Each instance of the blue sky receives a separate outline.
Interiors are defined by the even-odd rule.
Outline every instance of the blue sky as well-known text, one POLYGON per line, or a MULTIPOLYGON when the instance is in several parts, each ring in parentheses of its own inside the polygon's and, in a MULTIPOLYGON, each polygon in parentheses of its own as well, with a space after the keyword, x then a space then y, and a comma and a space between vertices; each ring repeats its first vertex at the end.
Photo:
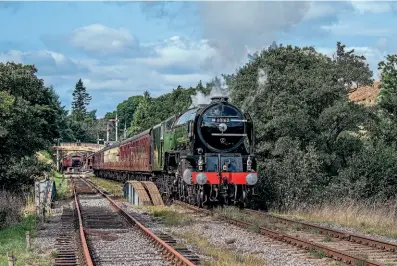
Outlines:
POLYGON ((0 62, 12 61, 37 65, 39 77, 43 78, 46 84, 54 86, 64 105, 69 109, 75 84, 80 77, 93 97, 89 109, 97 109, 97 115, 102 116, 107 112, 113 110, 118 103, 133 95, 141 94, 148 89, 154 97, 170 91, 177 86, 195 86, 199 80, 205 82, 222 73, 230 73, 247 61, 247 55, 269 45, 274 40, 278 43, 315 47, 318 51, 331 55, 335 50, 336 42, 340 41, 366 57, 377 79, 377 64, 386 54, 397 53, 397 2, 345 2, 64 2, 0 2, 0 62))

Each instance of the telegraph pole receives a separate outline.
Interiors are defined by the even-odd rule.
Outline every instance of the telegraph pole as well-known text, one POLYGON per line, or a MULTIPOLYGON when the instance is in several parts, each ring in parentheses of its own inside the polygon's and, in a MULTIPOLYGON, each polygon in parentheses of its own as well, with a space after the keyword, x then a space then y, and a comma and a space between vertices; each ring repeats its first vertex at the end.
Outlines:
POLYGON ((116 131, 116 143, 118 140, 118 121, 117 110, 116 112, 116 117, 115 121, 116 131))
POLYGON ((127 131, 126 126, 126 122, 125 120, 124 134, 124 139, 126 139, 126 133, 127 131))
POLYGON ((107 124, 107 136, 106 141, 109 142, 109 132, 110 130, 109 125, 109 121, 107 124))

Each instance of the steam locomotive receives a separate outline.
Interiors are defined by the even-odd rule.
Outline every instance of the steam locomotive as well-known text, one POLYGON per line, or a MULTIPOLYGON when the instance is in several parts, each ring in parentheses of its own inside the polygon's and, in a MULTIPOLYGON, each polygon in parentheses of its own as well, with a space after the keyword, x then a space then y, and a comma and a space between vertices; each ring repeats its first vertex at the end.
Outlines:
POLYGON ((230 103, 228 97, 212 97, 211 103, 192 108, 179 115, 175 115, 157 125, 119 143, 108 147, 90 156, 89 161, 96 176, 124 181, 129 180, 154 181, 165 199, 177 199, 198 206, 230 205, 234 204, 244 208, 249 196, 253 194, 258 178, 254 153, 254 135, 252 119, 248 113, 244 113, 235 106, 230 103))

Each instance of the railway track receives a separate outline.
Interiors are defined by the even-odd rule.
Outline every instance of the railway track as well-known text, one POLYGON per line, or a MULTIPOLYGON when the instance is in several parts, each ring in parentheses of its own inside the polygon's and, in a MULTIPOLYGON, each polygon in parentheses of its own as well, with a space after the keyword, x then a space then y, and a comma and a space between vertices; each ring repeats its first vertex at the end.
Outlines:
POLYGON ((205 213, 208 215, 218 215, 225 220, 230 223, 246 229, 253 228, 256 232, 282 242, 288 243, 304 249, 314 251, 325 256, 348 264, 357 265, 378 266, 382 265, 386 266, 397 265, 397 246, 389 243, 351 234, 347 234, 343 232, 319 226, 270 215, 261 212, 250 210, 242 210, 242 217, 248 217, 254 215, 262 215, 260 218, 260 223, 255 223, 249 222, 245 219, 230 217, 226 214, 196 207, 180 201, 174 201, 175 204, 197 212, 205 213))
POLYGON ((90 183, 81 178, 73 178, 76 205, 79 219, 79 228, 82 241, 84 258, 88 265, 188 265, 190 266, 199 264, 198 258, 185 250, 177 250, 172 246, 175 241, 165 234, 156 235, 131 215, 123 211, 117 203, 90 183))
POLYGON ((63 210, 60 222, 60 227, 61 231, 56 240, 55 248, 57 249, 57 255, 53 263, 54 266, 63 266, 80 265, 80 259, 84 256, 81 256, 78 243, 76 242, 78 238, 77 239, 75 235, 76 229, 76 216, 74 210, 71 208, 65 208, 63 210))

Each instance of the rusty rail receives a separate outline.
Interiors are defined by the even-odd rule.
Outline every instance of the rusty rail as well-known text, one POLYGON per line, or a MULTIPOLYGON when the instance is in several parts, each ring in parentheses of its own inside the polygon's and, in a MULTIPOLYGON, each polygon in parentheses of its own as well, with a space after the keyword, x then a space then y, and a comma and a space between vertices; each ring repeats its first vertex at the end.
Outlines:
MULTIPOLYGON (((326 256, 334 259, 340 261, 350 264, 361 264, 369 266, 384 266, 384 264, 362 258, 357 257, 348 253, 337 250, 326 246, 302 239, 295 237, 290 236, 279 232, 268 229, 264 227, 259 227, 259 233, 270 237, 279 241, 285 242, 306 249, 310 249, 323 252, 326 256)), ((175 204, 182 206, 194 211, 198 212, 202 212, 211 215, 215 212, 196 207, 180 201, 174 201, 175 204)), ((243 228, 249 228, 252 224, 227 217, 218 213, 218 215, 223 218, 228 222, 243 228)))
POLYGON ((122 215, 131 223, 135 224, 139 228, 153 241, 155 245, 160 251, 165 258, 170 261, 176 265, 194 266, 194 264, 183 256, 177 251, 172 247, 158 237, 133 217, 122 209, 117 202, 116 202, 107 195, 98 189, 96 185, 89 181, 82 179, 85 183, 89 185, 93 188, 100 194, 104 197, 116 208, 118 212, 122 215))
POLYGON ((83 224, 82 220, 81 213, 78 200, 77 195, 73 181, 72 181, 75 206, 77 210, 79 223, 79 228, 80 236, 82 244, 83 252, 85 260, 87 264, 87 266, 93 266, 93 264, 92 259, 90 254, 85 236, 83 224))
POLYGON ((376 248, 393 252, 397 252, 397 245, 387 242, 367 237, 361 236, 354 234, 344 232, 339 230, 333 229, 318 225, 313 224, 306 222, 298 221, 270 214, 259 211, 247 209, 246 208, 245 212, 254 214, 259 215, 264 215, 270 218, 286 224, 295 224, 307 229, 313 229, 319 231, 319 233, 330 236, 336 238, 343 239, 348 241, 365 245, 376 248))

